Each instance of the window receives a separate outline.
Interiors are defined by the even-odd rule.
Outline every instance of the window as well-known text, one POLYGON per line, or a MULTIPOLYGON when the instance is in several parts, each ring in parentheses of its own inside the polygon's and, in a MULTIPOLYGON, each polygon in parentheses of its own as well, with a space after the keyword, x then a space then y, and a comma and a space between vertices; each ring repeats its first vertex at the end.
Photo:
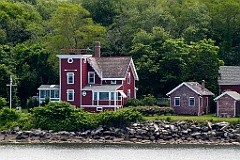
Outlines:
POLYGON ((130 84, 130 80, 131 76, 130 72, 128 72, 127 79, 127 83, 130 84))
POLYGON ((73 59, 72 58, 68 58, 67 62, 68 60, 68 63, 73 63, 73 59))
POLYGON ((175 97, 174 100, 174 106, 180 106, 180 97, 175 97))
POLYGON ((88 72, 88 83, 91 84, 95 84, 95 73, 93 72, 88 72))
POLYGON ((41 90, 40 93, 40 98, 43 98, 50 97, 50 90, 41 90))
POLYGON ((111 84, 116 84, 116 80, 111 80, 111 84))
POLYGON ((116 95, 116 99, 120 101, 122 100, 122 96, 120 92, 119 91, 116 95))
POLYGON ((98 92, 94 92, 94 96, 93 97, 94 99, 92 100, 97 100, 98 98, 97 99, 98 95, 98 92))
POLYGON ((194 97, 189 97, 189 106, 195 106, 195 101, 194 97))
POLYGON ((208 100, 208 97, 206 97, 206 107, 208 107, 208 102, 209 104, 208 100))
POLYGON ((69 89, 68 91, 67 89, 67 101, 74 101, 74 90, 73 89, 69 89))
POLYGON ((128 89, 127 94, 127 98, 130 99, 131 97, 131 91, 132 90, 128 89))
POLYGON ((59 90, 51 90, 51 98, 59 98, 59 90))
POLYGON ((96 111, 102 111, 104 109, 102 107, 98 107, 97 106, 96 111))
POLYGON ((200 102, 200 106, 202 106, 202 98, 201 96, 199 100, 200 102))
POLYGON ((74 84, 74 73, 73 72, 69 72, 68 74, 67 72, 67 84, 74 84))
POLYGON ((99 92, 99 100, 109 100, 109 92, 99 92))
POLYGON ((114 100, 114 92, 111 92, 111 100, 114 100))

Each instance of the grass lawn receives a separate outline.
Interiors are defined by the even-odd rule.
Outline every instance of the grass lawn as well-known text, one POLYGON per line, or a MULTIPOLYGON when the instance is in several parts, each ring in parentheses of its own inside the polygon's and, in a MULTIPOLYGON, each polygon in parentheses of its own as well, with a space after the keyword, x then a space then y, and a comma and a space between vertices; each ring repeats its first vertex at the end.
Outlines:
POLYGON ((179 116, 156 116, 148 117, 144 117, 144 120, 153 120, 151 121, 158 120, 169 120, 171 121, 184 120, 182 121, 187 120, 196 120, 201 123, 205 122, 206 121, 217 122, 221 122, 223 121, 228 122, 232 124, 240 124, 240 117, 234 118, 223 118, 217 117, 212 114, 211 115, 195 116, 184 116, 186 115, 182 116, 183 115, 179 116))

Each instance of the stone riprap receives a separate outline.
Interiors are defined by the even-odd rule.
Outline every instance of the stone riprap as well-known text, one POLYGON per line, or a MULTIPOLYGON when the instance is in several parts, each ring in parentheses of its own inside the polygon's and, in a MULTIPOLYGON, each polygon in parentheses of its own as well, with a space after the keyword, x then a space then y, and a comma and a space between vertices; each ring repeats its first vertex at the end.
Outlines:
POLYGON ((207 122, 200 124, 196 121, 182 121, 170 122, 158 120, 156 121, 148 121, 133 123, 130 126, 122 128, 109 127, 105 127, 101 126, 97 128, 92 130, 88 130, 80 132, 73 132, 61 131, 59 132, 47 131, 39 129, 35 130, 27 131, 22 131, 17 129, 13 130, 0 131, 0 142, 5 143, 129 143, 152 144, 229 144, 240 145, 240 124, 232 125, 227 122, 223 122, 215 123, 207 122))

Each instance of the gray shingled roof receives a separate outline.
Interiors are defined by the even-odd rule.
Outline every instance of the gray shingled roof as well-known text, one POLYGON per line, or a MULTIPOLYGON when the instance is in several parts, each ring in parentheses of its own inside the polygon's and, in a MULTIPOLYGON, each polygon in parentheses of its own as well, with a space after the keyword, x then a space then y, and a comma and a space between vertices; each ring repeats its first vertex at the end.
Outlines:
MULTIPOLYGON (((89 63, 101 78, 125 78, 126 76, 127 70, 129 66, 130 64, 131 66, 131 57, 99 57, 101 58, 94 57, 90 57, 88 60, 89 63)), ((137 76, 136 74, 135 76, 137 76)), ((138 79, 137 77, 136 79, 138 79)))
POLYGON ((220 76, 218 80, 218 84, 221 85, 239 85, 240 83, 240 66, 220 66, 219 70, 220 76))
POLYGON ((60 85, 54 85, 56 84, 52 85, 41 85, 38 89, 38 90, 51 89, 59 89, 60 87, 60 85))
POLYGON ((214 95, 213 93, 206 88, 204 87, 203 89, 202 85, 197 82, 184 82, 182 83, 166 94, 169 96, 170 95, 175 91, 184 85, 185 85, 189 88, 195 92, 200 95, 212 95, 210 96, 214 95))
POLYGON ((218 99, 226 94, 233 98, 234 99, 238 101, 240 100, 240 94, 235 91, 226 91, 214 99, 214 101, 218 100, 218 99))

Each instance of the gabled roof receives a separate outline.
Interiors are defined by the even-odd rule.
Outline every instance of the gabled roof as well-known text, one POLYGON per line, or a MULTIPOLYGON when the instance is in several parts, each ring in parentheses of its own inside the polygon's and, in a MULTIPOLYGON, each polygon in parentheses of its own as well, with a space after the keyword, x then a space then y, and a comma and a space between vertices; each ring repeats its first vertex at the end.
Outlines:
POLYGON ((220 76, 218 80, 218 84, 221 85, 240 85, 240 66, 220 66, 219 70, 220 76))
POLYGON ((115 79, 119 79, 124 80, 127 74, 128 68, 131 67, 135 80, 138 80, 138 76, 133 62, 131 57, 99 57, 101 58, 94 57, 90 57, 89 59, 88 57, 88 62, 92 67, 98 75, 102 80, 115 79))
POLYGON ((172 94, 174 92, 180 88, 185 85, 186 86, 193 91, 199 95, 212 95, 210 96, 214 95, 213 93, 206 88, 204 87, 203 89, 202 85, 201 85, 197 82, 184 82, 182 83, 166 94, 168 95, 168 96, 172 94))
POLYGON ((40 90, 55 90, 60 89, 60 85, 54 85, 56 84, 52 85, 42 85, 37 89, 40 90))
POLYGON ((240 99, 240 94, 235 91, 226 91, 214 99, 214 101, 218 100, 220 98, 225 95, 229 95, 231 97, 235 100, 239 101, 240 99))

